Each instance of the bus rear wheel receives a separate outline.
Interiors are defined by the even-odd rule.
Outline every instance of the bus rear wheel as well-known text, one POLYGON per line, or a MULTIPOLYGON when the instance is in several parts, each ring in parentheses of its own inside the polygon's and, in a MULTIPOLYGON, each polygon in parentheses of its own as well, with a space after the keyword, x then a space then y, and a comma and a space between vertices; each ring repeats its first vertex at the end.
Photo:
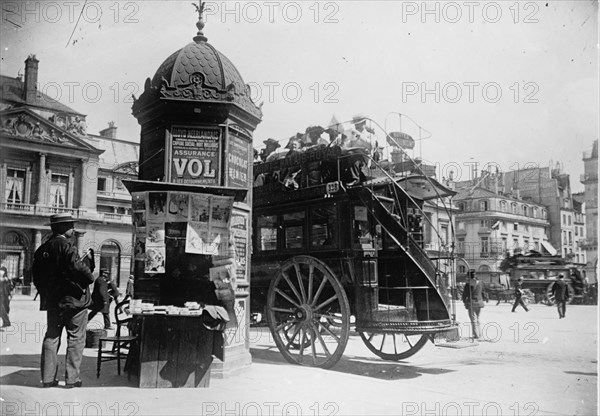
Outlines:
POLYGON ((271 283, 267 299, 267 321, 277 347, 288 362, 305 366, 330 368, 336 364, 342 356, 348 341, 350 325, 350 307, 344 288, 329 267, 318 259, 308 256, 296 256, 284 263, 271 283), (335 321, 337 325, 331 326, 330 321, 335 321))

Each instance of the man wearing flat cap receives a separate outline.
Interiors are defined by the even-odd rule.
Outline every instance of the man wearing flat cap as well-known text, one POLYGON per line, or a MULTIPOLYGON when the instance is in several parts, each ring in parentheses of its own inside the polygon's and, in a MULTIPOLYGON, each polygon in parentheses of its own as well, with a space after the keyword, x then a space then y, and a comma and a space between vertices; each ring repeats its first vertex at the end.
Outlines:
POLYGON ((81 381, 79 376, 85 342, 85 333, 88 320, 87 308, 91 303, 90 284, 94 282, 94 277, 87 265, 80 261, 76 247, 70 241, 74 233, 74 220, 69 212, 51 215, 49 224, 53 235, 35 251, 32 270, 34 283, 41 297, 40 310, 47 310, 47 328, 43 342, 41 361, 42 387, 54 387, 58 385, 57 375, 58 369, 58 351, 63 328, 67 330, 67 342, 65 380, 67 388, 81 387, 81 381))

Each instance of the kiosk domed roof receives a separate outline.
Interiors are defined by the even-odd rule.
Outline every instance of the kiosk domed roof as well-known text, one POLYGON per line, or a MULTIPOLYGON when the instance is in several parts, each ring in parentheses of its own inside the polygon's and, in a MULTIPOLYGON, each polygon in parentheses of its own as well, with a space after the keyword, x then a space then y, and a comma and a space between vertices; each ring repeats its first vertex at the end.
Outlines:
MULTIPOLYGON (((207 42, 207 39, 200 30, 194 41, 170 55, 159 67, 151 81, 151 86, 160 91, 161 96, 165 98, 176 98, 188 100, 211 100, 237 103, 242 109, 260 118, 263 112, 254 103, 250 96, 250 88, 244 82, 238 70, 228 58, 207 42)), ((199 30, 204 24, 199 22, 199 30)))

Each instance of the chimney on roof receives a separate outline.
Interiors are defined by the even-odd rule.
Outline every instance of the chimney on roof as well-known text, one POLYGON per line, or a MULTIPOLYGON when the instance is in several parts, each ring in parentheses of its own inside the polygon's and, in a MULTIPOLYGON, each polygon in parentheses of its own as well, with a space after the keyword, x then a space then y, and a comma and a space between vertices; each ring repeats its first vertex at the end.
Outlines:
POLYGON ((25 79, 24 84, 23 99, 27 102, 35 102, 37 94, 38 70, 38 66, 39 60, 36 59, 35 55, 31 54, 25 61, 25 79))
POLYGON ((111 138, 112 139, 116 139, 116 134, 117 128, 114 121, 111 121, 108 123, 109 127, 99 132, 99 135, 103 137, 111 138))

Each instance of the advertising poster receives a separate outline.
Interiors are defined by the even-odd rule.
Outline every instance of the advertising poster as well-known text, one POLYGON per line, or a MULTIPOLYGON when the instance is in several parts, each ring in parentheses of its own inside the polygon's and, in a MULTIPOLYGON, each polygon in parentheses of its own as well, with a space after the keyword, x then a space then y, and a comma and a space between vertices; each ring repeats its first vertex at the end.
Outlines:
POLYGON ((233 212, 230 225, 230 238, 233 239, 237 266, 236 273, 237 281, 246 281, 247 261, 248 226, 248 214, 243 212, 233 212))
POLYGON ((229 186, 243 188, 245 189, 249 187, 249 167, 250 143, 236 136, 236 132, 230 129, 229 140, 229 148, 227 154, 227 162, 228 182, 229 186))
POLYGON ((211 255, 217 253, 219 242, 220 244, 220 238, 210 238, 208 223, 204 222, 189 221, 187 225, 185 247, 185 253, 211 255))
POLYGON ((210 216, 210 197, 207 195, 190 195, 190 221, 208 223, 210 216))
POLYGON ((173 127, 171 131, 171 153, 172 157, 171 176, 171 182, 175 183, 205 185, 219 185, 221 129, 217 128, 197 128, 173 127))
POLYGON ((147 245, 145 255, 145 270, 144 270, 146 274, 152 274, 165 273, 165 261, 166 257, 165 253, 166 251, 164 245, 160 245, 152 246, 147 245))
POLYGON ((164 221, 166 217, 167 192, 148 192, 148 206, 146 218, 147 221, 156 220, 160 220, 164 221))
POLYGON ((245 316, 246 312, 246 299, 235 299, 234 308, 234 312, 237 319, 238 326, 231 328, 227 328, 225 331, 225 341, 227 346, 244 345, 248 337, 247 333, 248 327, 246 324, 245 316))
POLYGON ((165 241, 165 223, 156 221, 148 221, 146 228, 146 246, 157 245, 164 245, 165 241))
POLYGON ((189 199, 190 197, 188 193, 170 192, 168 194, 168 202, 167 221, 174 222, 188 221, 189 209, 189 199))

